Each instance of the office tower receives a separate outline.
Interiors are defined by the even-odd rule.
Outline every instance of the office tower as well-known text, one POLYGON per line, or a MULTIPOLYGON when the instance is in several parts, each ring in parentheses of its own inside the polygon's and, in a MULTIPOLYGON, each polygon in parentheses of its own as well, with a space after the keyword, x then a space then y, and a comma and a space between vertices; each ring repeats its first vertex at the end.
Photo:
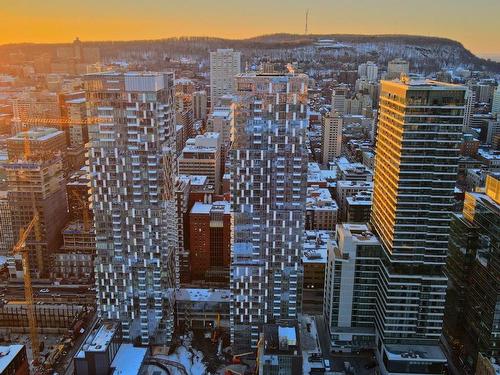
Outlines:
POLYGON ((377 354, 382 373, 392 373, 397 366, 402 366, 403 372, 420 373, 426 369, 439 368, 446 361, 438 345, 441 334, 447 280, 443 271, 447 254, 449 226, 454 203, 454 190, 458 166, 459 146, 461 138, 465 105, 465 87, 424 80, 381 81, 379 122, 377 138, 371 223, 384 249, 381 265, 383 278, 377 298, 375 323, 377 354), (411 346, 419 344, 418 348, 428 357, 429 367, 412 363, 412 357, 391 360, 391 353, 398 351, 414 351, 411 346))
POLYGON ((500 114, 500 84, 495 91, 493 95, 492 105, 492 109, 491 112, 493 116, 499 116, 500 114))
POLYGON ((388 67, 387 72, 386 79, 389 80, 402 77, 401 76, 401 74, 407 75, 409 72, 409 62, 403 59, 398 58, 388 62, 388 67))
POLYGON ((205 285, 213 285, 218 282, 222 288, 227 288, 229 281, 230 249, 231 235, 231 226, 230 203, 223 201, 208 203, 196 202, 189 213, 189 247, 190 253, 191 275, 193 280, 202 280, 205 285))
POLYGON ((207 102, 208 100, 206 91, 197 91, 192 94, 192 100, 193 112, 194 120, 206 120, 207 116, 207 102))
POLYGON ((488 175, 484 192, 466 193, 463 214, 452 214, 449 248, 446 270, 449 277, 449 287, 447 293, 444 326, 444 333, 453 354, 473 372, 480 353, 487 358, 500 358, 500 328, 498 321, 500 302, 500 248, 499 244, 500 210, 500 175, 488 175))
POLYGON ((349 90, 348 91, 348 86, 344 84, 341 84, 333 88, 332 93, 331 113, 339 113, 337 114, 342 115, 346 113, 346 98, 348 94, 349 90))
POLYGON ((235 76, 241 72, 241 53, 237 51, 233 51, 232 49, 219 49, 216 51, 210 52, 210 91, 211 109, 218 105, 219 98, 225 95, 235 95, 235 89, 234 84, 235 76))
POLYGON ((174 121, 173 73, 140 72, 120 73, 109 72, 85 75, 86 98, 91 113, 99 120, 89 128, 90 147, 89 156, 92 202, 96 235, 96 275, 98 314, 103 319, 121 321, 124 338, 133 341, 139 340, 142 344, 161 345, 170 342, 173 328, 174 291, 176 280, 175 252, 177 245, 176 215, 173 179, 175 142, 174 121))
POLYGON ((35 241, 35 233, 29 234, 26 246, 30 252, 31 257, 30 264, 32 274, 37 277, 48 277, 50 272, 52 254, 60 247, 62 240, 61 231, 66 223, 67 215, 67 202, 63 174, 63 164, 61 158, 56 156, 47 155, 43 158, 27 159, 8 162, 3 165, 6 175, 8 186, 8 191, 7 195, 11 211, 12 229, 16 241, 21 228, 25 228, 33 218, 35 208, 39 217, 40 241, 35 241))
POLYGON ((344 223, 337 226, 335 235, 336 243, 328 248, 326 268, 324 303, 324 315, 330 334, 333 350, 358 350, 365 348, 372 347, 374 332, 374 314, 379 274, 379 263, 380 243, 374 234, 370 232, 366 224, 350 224, 344 223))
POLYGON ((6 257, 11 251, 14 244, 14 235, 12 227, 11 209, 8 198, 8 192, 0 189, 0 256, 6 257))
POLYGON ((337 112, 329 112, 322 116, 321 148, 322 158, 322 163, 326 164, 333 161, 341 155, 342 147, 342 135, 343 117, 337 112))
POLYGON ((231 272, 231 289, 234 297, 231 303, 231 341, 235 352, 256 347, 263 325, 285 319, 295 319, 301 310, 301 294, 303 273, 301 263, 303 241, 307 177, 307 155, 305 140, 307 122, 307 75, 294 73, 274 74, 247 73, 238 75, 236 81, 235 137, 231 154, 231 193, 234 216, 233 223, 233 240, 231 272))
POLYGON ((186 145, 178 159, 178 173, 181 175, 188 175, 207 176, 209 182, 217 194, 220 192, 221 182, 221 136, 217 133, 208 132, 202 135, 199 135, 194 138, 188 139, 186 145))
POLYGON ((376 64, 371 61, 368 61, 368 62, 360 64, 358 67, 358 76, 361 78, 365 78, 369 81, 376 81, 378 76, 378 68, 376 64))
POLYGON ((26 145, 29 145, 28 150, 33 155, 51 154, 64 153, 66 150, 66 142, 64 132, 54 128, 36 127, 17 134, 7 139, 7 151, 9 160, 13 161, 25 158, 26 145))

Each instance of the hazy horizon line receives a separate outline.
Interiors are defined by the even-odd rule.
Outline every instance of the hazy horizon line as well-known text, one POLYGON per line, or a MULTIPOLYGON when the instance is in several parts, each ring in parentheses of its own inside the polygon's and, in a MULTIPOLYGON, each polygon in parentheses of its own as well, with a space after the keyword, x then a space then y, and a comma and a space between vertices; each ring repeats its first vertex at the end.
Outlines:
MULTIPOLYGON (((410 37, 435 38, 453 41, 461 44, 466 49, 478 56, 484 58, 489 58, 500 63, 500 51, 474 52, 466 46, 459 40, 444 36, 416 34, 394 33, 369 34, 363 33, 316 33, 304 34, 288 32, 276 32, 274 33, 255 34, 243 37, 218 36, 202 35, 176 35, 150 38, 126 39, 106 39, 80 40, 84 43, 124 42, 157 41, 172 39, 191 38, 208 38, 232 41, 244 41, 266 36, 283 35, 311 37, 319 36, 363 36, 384 37, 395 36, 410 37)), ((79 36, 75 36, 75 39, 68 41, 26 41, 6 43, 0 44, 0 47, 20 45, 42 45, 71 44, 79 36)))

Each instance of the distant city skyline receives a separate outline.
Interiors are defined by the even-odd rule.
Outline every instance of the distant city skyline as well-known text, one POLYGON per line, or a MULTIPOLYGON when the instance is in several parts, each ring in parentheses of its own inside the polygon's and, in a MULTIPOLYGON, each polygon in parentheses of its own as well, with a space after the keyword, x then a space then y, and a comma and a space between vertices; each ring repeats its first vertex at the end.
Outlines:
POLYGON ((353 3, 346 0, 313 0, 307 1, 287 0, 285 7, 282 1, 254 0, 251 5, 241 0, 221 0, 209 3, 202 0, 169 1, 145 0, 139 4, 131 0, 99 2, 95 0, 74 3, 69 6, 64 0, 52 0, 48 2, 29 0, 20 0, 13 2, 3 2, 0 17, 4 20, 0 26, 0 44, 29 42, 40 43, 54 43, 69 42, 77 36, 84 41, 101 40, 155 39, 182 36, 208 36, 237 39, 282 32, 299 34, 304 33, 306 8, 309 8, 309 34, 406 34, 443 37, 456 40, 476 54, 498 60, 500 56, 500 34, 496 28, 497 22, 496 15, 500 14, 500 2, 493 0, 478 0, 473 4, 465 0, 421 0, 417 2, 388 0, 364 0, 353 3))

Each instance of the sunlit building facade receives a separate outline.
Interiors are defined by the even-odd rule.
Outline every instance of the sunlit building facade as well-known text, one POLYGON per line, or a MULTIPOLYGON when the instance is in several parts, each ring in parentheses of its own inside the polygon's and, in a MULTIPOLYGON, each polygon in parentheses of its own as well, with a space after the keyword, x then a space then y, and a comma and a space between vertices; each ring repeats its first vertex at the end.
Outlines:
POLYGON ((231 267, 231 339, 234 352, 256 347, 264 324, 274 323, 284 319, 296 319, 301 310, 301 299, 303 276, 301 261, 304 238, 306 194, 307 156, 305 141, 307 122, 307 76, 303 74, 285 73, 264 74, 250 73, 236 76, 237 100, 235 106, 235 137, 231 155, 231 192, 233 213, 233 241, 231 267))
POLYGON ((177 230, 173 175, 175 146, 173 92, 174 77, 172 73, 109 73, 85 75, 86 97, 92 113, 99 121, 89 129, 90 144, 89 157, 92 197, 96 236, 96 253, 95 272, 97 287, 98 315, 104 319, 121 321, 124 339, 154 345, 169 343, 172 334, 174 295, 176 276, 175 251, 177 244, 177 230))
POLYGON ((375 314, 377 355, 383 373, 426 373, 441 369, 446 360, 438 346, 442 330, 447 279, 443 271, 447 255, 449 230, 454 201, 454 193, 465 104, 466 87, 431 81, 381 81, 381 88, 375 166, 373 202, 371 224, 384 249, 381 261, 381 272, 375 314), (423 354, 410 354, 405 357, 404 353, 413 353, 419 351, 423 354))

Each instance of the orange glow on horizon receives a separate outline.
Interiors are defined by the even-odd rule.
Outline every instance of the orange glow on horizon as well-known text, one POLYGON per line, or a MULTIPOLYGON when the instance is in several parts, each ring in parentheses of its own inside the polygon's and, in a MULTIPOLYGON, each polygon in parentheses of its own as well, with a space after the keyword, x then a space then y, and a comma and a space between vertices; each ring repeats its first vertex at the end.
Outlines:
POLYGON ((309 32, 315 34, 404 34, 438 36, 461 41, 465 47, 476 53, 500 53, 500 33, 497 28, 498 23, 497 16, 500 12, 500 1, 478 0, 473 4, 468 0, 421 0, 417 2, 404 0, 364 0, 354 3, 347 0, 301 0, 255 0, 251 2, 240 0, 219 0, 209 2, 205 0, 144 0, 140 2, 132 0, 89 0, 69 4, 64 0, 18 0, 14 1, 0 0, 0 44, 28 42, 43 43, 70 43, 77 35, 82 41, 103 40, 125 40, 156 39, 180 36, 208 36, 236 39, 280 32, 300 34, 304 32, 304 19, 306 7, 310 8, 309 21, 309 32), (429 8, 429 12, 421 11, 429 8))

